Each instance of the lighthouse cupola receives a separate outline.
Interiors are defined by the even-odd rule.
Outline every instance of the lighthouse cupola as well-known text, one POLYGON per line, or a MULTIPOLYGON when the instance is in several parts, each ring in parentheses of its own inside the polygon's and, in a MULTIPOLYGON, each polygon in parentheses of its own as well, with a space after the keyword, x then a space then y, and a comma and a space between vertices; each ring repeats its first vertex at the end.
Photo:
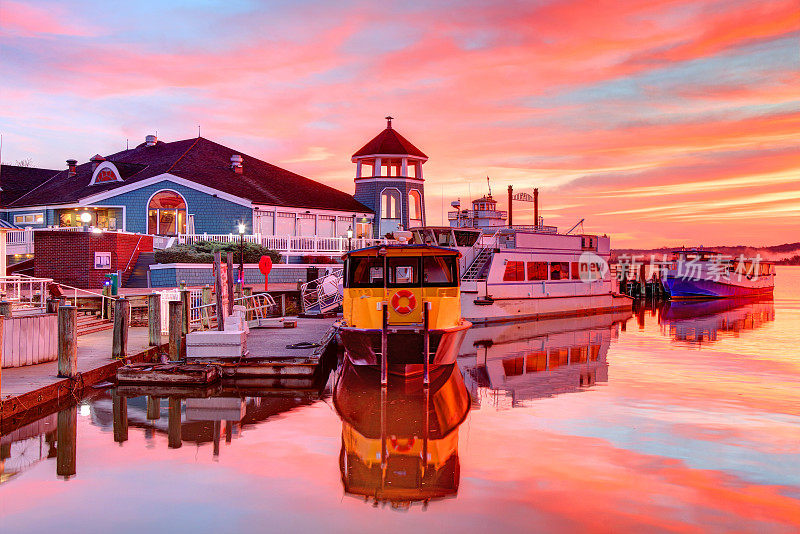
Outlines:
POLYGON ((425 225, 425 209, 422 165, 428 160, 427 156, 392 127, 393 117, 388 115, 386 128, 352 156, 352 162, 356 164, 355 189, 354 198, 373 210, 375 214, 373 229, 374 237, 381 237, 393 232, 401 226, 406 229, 425 225))

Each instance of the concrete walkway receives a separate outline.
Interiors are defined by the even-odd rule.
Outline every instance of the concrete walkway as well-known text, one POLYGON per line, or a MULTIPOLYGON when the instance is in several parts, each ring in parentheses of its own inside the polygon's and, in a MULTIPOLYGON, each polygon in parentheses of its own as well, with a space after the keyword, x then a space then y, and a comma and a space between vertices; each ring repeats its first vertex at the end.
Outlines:
MULTIPOLYGON (((41 364, 23 367, 2 369, 2 374, 0 378, 0 398, 4 399, 10 396, 16 396, 31 392, 41 388, 55 384, 63 380, 57 376, 58 370, 57 362, 50 362, 41 364)), ((78 371, 82 373, 96 369, 112 362, 111 356, 112 346, 112 330, 106 330, 78 337, 78 371)), ((148 329, 144 327, 130 327, 128 334, 128 355, 133 355, 148 349, 148 329)), ((166 336, 162 336, 162 341, 166 341, 166 336)))
POLYGON ((335 318, 320 319, 308 318, 297 318, 297 328, 251 328, 250 333, 247 338, 247 347, 252 358, 271 358, 275 359, 305 357, 310 357, 316 348, 292 349, 287 349, 286 346, 302 342, 319 343, 337 319, 335 318))

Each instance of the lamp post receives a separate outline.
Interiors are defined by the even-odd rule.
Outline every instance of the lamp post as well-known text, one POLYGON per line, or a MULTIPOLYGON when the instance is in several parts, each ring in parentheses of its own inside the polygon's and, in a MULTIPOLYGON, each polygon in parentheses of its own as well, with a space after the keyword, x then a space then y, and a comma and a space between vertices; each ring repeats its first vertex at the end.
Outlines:
POLYGON ((353 230, 350 226, 347 230, 348 246, 348 251, 352 250, 352 244, 353 230))
POLYGON ((243 290, 243 269, 244 241, 245 225, 243 222, 238 224, 238 230, 240 237, 240 254, 239 279, 239 289, 241 293, 243 290))
POLYGON ((80 214, 80 219, 83 224, 84 227, 88 227, 90 222, 91 222, 91 214, 88 212, 84 212, 80 214))

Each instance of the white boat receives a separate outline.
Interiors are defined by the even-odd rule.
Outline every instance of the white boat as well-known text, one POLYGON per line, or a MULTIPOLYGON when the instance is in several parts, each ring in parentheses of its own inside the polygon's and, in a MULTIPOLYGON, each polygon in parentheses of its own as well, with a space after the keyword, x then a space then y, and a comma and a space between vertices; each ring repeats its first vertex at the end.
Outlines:
POLYGON ((585 234, 560 234, 555 227, 536 226, 532 227, 508 227, 483 229, 439 227, 418 228, 413 230, 415 243, 432 243, 457 249, 461 254, 461 287, 462 317, 475 324, 532 319, 585 315, 632 309, 632 298, 619 294, 608 267, 610 255, 610 237, 585 234))

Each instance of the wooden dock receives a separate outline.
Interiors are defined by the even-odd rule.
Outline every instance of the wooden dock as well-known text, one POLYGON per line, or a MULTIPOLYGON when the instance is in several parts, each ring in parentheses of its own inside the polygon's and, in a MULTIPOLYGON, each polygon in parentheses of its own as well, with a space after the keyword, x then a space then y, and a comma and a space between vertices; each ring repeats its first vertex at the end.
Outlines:
MULTIPOLYGON (((0 395, 0 424, 6 429, 36 418, 53 406, 75 402, 94 385, 114 378, 118 369, 127 364, 146 363, 152 368, 161 363, 167 352, 167 344, 148 348, 148 328, 128 328, 128 357, 123 360, 112 359, 112 331, 104 331, 83 336, 78 343, 77 365, 78 375, 72 378, 59 378, 57 362, 3 370, 0 395)), ((195 379, 194 383, 212 384, 221 381, 223 389, 247 391, 248 395, 288 388, 309 389, 320 373, 321 365, 327 354, 336 350, 334 319, 299 318, 297 328, 253 328, 247 338, 249 355, 238 362, 230 362, 216 366, 216 378, 209 378, 207 382, 195 379), (300 348, 286 348, 301 343, 300 348)), ((178 394, 181 386, 175 381, 161 385, 178 394)), ((141 383, 137 386, 124 386, 132 390, 148 387, 141 383)), ((209 372, 206 376, 215 377, 215 372, 209 372)))

